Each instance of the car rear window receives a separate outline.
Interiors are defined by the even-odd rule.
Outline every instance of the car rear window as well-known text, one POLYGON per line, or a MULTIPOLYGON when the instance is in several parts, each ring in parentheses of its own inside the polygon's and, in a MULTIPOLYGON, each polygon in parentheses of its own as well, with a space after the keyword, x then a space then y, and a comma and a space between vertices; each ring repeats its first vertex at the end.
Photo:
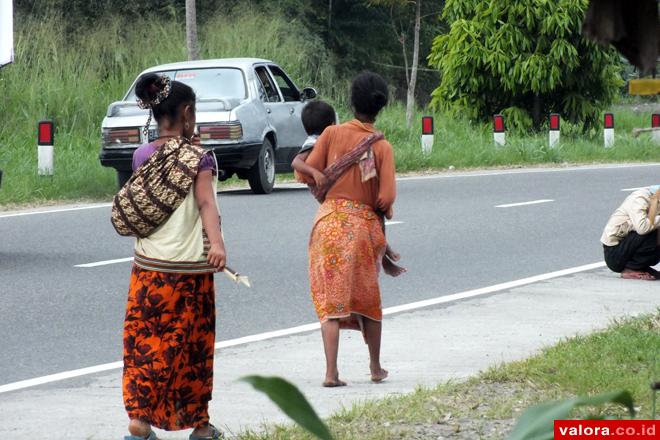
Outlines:
MULTIPOLYGON (((240 69, 234 68, 207 68, 205 69, 185 69, 176 71, 158 72, 169 76, 173 79, 184 83, 192 87, 198 99, 213 98, 218 98, 233 99, 231 98, 243 99, 247 97, 245 82, 243 73, 240 69)), ((136 98, 133 87, 125 98, 126 101, 135 100, 136 98)))

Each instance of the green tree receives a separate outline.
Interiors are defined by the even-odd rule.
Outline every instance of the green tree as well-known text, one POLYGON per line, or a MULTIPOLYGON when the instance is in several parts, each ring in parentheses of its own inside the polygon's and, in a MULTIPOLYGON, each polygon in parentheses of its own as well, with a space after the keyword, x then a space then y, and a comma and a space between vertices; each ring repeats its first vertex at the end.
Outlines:
POLYGON ((516 128, 539 128, 545 115, 550 112, 558 112, 567 120, 584 123, 585 128, 595 125, 602 110, 611 103, 621 86, 619 57, 612 49, 605 49, 583 38, 581 34, 582 21, 589 0, 447 0, 443 14, 450 26, 449 33, 435 37, 429 61, 430 65, 438 68, 441 75, 440 85, 432 92, 432 103, 437 107, 458 111, 474 119, 488 119, 492 114, 501 112, 508 116, 508 125, 516 128))
MULTIPOLYGON (((399 36, 399 40, 402 45, 407 86, 406 103, 406 119, 407 127, 411 129, 412 123, 412 118, 415 105, 415 92, 417 80, 419 59, 420 39, 421 17, 421 8, 422 0, 411 1, 409 0, 369 0, 369 4, 389 6, 393 8, 398 7, 404 7, 412 3, 415 9, 412 65, 409 71, 408 64, 406 42, 406 34, 403 30, 399 36)), ((394 27, 396 32, 396 25, 394 27)))

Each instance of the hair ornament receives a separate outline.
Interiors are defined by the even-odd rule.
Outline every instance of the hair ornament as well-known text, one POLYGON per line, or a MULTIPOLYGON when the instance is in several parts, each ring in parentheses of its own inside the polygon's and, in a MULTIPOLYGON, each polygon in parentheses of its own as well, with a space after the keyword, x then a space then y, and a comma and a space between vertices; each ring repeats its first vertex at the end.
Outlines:
POLYGON ((137 100, 138 107, 142 109, 150 109, 159 104, 163 101, 168 98, 171 90, 171 79, 166 75, 162 75, 154 84, 159 90, 156 94, 155 99, 145 102, 144 100, 140 99, 137 100))

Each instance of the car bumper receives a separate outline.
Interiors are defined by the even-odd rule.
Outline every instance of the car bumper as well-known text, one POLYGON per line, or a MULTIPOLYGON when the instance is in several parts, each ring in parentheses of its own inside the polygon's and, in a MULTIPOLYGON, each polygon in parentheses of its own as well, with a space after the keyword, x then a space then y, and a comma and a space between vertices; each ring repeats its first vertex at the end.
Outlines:
MULTIPOLYGON (((204 148, 214 151, 219 165, 219 169, 246 169, 251 167, 257 160, 262 144, 260 143, 242 143, 240 144, 203 145, 204 148)), ((102 149, 99 156, 101 165, 114 168, 120 171, 132 171, 132 159, 135 148, 126 148, 124 149, 102 149)))

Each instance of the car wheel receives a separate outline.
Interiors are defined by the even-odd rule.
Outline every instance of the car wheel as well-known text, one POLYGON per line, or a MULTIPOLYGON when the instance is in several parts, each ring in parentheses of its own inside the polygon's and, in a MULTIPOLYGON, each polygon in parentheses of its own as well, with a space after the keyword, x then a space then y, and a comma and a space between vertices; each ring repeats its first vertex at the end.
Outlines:
POLYGON ((129 171, 117 170, 117 179, 118 187, 121 189, 126 183, 130 178, 132 174, 132 171, 129 171))
POLYGON ((270 140, 265 139, 261 148, 257 161, 248 171, 248 180, 250 187, 255 194, 268 194, 272 192, 275 180, 275 154, 270 140))

